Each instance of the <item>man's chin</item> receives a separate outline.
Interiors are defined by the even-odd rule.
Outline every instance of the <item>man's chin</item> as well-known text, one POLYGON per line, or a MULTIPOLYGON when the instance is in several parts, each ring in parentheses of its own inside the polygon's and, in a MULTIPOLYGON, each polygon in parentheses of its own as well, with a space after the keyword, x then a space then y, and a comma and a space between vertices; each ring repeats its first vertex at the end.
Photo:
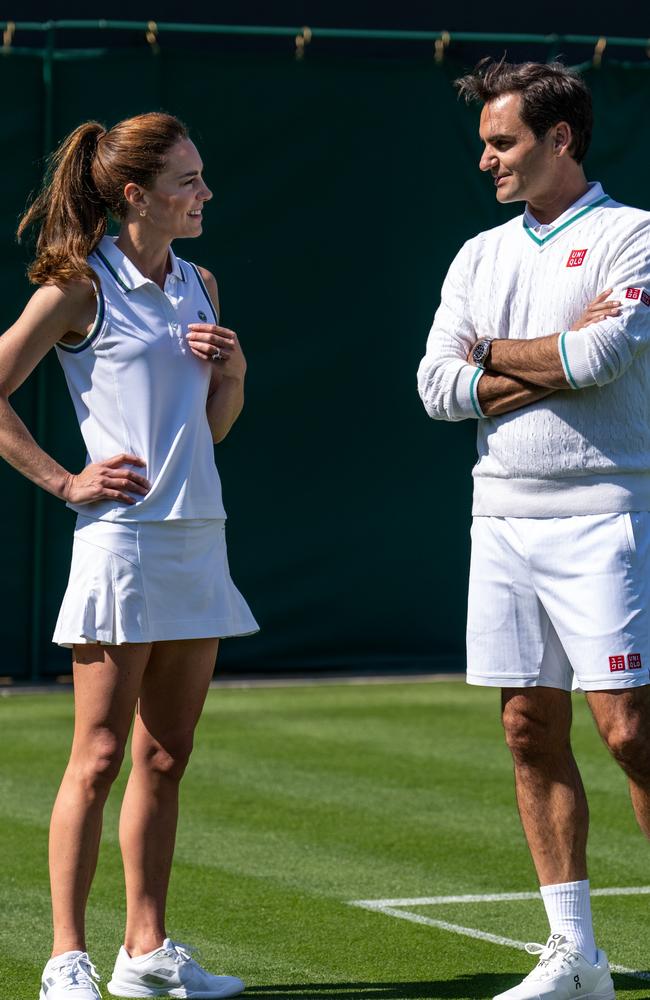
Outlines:
POLYGON ((517 191, 513 191, 502 187, 497 188, 495 193, 497 201, 501 204, 507 204, 525 200, 525 196, 521 193, 517 191))

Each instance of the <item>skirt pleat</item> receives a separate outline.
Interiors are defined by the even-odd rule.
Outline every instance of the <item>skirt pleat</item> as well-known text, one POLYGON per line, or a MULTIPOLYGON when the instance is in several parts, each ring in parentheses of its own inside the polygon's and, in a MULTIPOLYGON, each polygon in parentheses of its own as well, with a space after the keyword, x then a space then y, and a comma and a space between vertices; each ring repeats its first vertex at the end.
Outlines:
POLYGON ((95 642, 115 644, 209 637, 226 637, 248 635, 258 631, 258 626, 246 602, 231 580, 227 557, 224 520, 175 520, 163 522, 108 522, 79 517, 75 532, 70 576, 53 637, 54 642, 62 646, 95 642))

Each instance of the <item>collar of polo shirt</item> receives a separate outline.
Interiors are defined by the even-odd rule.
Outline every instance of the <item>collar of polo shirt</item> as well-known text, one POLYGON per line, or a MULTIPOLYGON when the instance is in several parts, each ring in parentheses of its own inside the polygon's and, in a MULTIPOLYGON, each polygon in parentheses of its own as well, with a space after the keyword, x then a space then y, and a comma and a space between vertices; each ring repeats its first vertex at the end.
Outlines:
MULTIPOLYGON (((134 264, 115 244, 116 237, 104 236, 96 248, 95 251, 114 277, 119 287, 126 293, 148 284, 155 284, 151 279, 143 275, 134 264)), ((177 280, 185 282, 186 278, 184 271, 170 245, 169 256, 171 267, 168 277, 173 275, 177 280)))

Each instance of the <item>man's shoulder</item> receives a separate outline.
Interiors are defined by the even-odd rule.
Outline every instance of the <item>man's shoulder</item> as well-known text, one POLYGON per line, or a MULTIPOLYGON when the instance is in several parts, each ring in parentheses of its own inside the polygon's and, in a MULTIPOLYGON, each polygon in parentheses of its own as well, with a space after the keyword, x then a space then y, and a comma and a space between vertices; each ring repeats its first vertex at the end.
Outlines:
POLYGON ((462 273, 466 276, 475 272, 482 260, 493 255, 500 253, 504 243, 515 243, 517 231, 522 229, 522 216, 520 215, 503 224, 480 232, 463 243, 450 265, 448 274, 462 273))
POLYGON ((520 214, 502 224, 480 232, 465 242, 464 247, 471 256, 480 255, 485 252, 490 252, 505 241, 515 240, 521 233, 523 228, 522 215, 520 214))
POLYGON ((650 211, 622 203, 610 196, 599 209, 608 227, 611 225, 623 229, 635 230, 641 228, 650 228, 650 211))

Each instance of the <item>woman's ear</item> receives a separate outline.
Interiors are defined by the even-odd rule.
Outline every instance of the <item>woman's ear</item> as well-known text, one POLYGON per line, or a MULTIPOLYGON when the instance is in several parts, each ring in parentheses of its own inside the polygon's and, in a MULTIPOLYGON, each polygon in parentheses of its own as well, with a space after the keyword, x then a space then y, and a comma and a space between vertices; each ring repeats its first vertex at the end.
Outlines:
POLYGON ((136 210, 141 215, 145 215, 148 207, 148 201, 146 191, 138 185, 132 182, 125 184, 124 193, 124 197, 128 205, 136 210))

